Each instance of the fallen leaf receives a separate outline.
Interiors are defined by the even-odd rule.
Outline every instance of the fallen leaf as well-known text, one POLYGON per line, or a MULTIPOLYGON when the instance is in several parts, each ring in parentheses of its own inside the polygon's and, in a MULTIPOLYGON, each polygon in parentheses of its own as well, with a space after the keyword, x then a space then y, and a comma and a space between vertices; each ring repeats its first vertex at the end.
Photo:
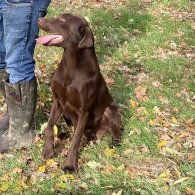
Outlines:
POLYGON ((166 133, 164 134, 160 137, 162 139, 160 140, 170 141, 171 140, 170 136, 166 133))
POLYGON ((177 124, 176 125, 178 124, 176 117, 172 116, 171 120, 173 124, 177 124))
POLYGON ((57 164, 58 163, 53 160, 55 159, 50 159, 46 161, 46 166, 51 166, 52 168, 52 166, 57 164))
POLYGON ((190 119, 185 123, 191 128, 194 128, 195 130, 195 119, 194 118, 192 118, 190 119))
POLYGON ((195 22, 193 22, 192 21, 191 26, 193 29, 194 31, 195 29, 195 22))
POLYGON ((41 138, 37 135, 36 135, 33 141, 36 145, 40 140, 41 138))
POLYGON ((185 131, 181 133, 179 137, 180 138, 185 138, 190 136, 190 133, 186 131, 185 131))
POLYGON ((7 191, 9 187, 9 183, 7 182, 5 182, 1 185, 0 190, 0 191, 5 192, 7 191))
POLYGON ((157 148, 160 149, 164 147, 165 145, 166 147, 167 141, 166 140, 162 140, 157 144, 157 148))
POLYGON ((125 150, 123 154, 125 155, 129 155, 129 154, 134 152, 134 150, 130 149, 126 150, 125 150))
POLYGON ((135 100, 131 99, 130 100, 130 104, 132 108, 138 107, 137 106, 137 104, 135 100))
POLYGON ((59 178, 61 181, 74 180, 75 179, 74 175, 70 174, 61 174, 63 175, 59 176, 59 178))
POLYGON ((152 84, 152 86, 157 87, 159 87, 163 85, 158 81, 154 81, 150 84, 152 84))
POLYGON ((0 152, 0 159, 1 161, 4 157, 0 152))
POLYGON ((42 134, 47 126, 47 122, 46 122, 42 124, 41 127, 41 132, 42 134))
POLYGON ((94 161, 89 161, 87 164, 87 166, 93 169, 100 168, 103 166, 101 164, 94 161))
POLYGON ((190 188, 189 187, 186 191, 187 195, 195 195, 195 190, 190 188))
POLYGON ((63 189, 63 190, 67 189, 67 184, 63 182, 59 182, 61 183, 57 183, 54 188, 58 190, 63 189))
POLYGON ((113 157, 115 153, 115 149, 106 148, 104 151, 104 154, 108 157, 113 157))
POLYGON ((143 116, 148 115, 148 112, 145 107, 140 107, 136 109, 136 112, 138 116, 143 116))
POLYGON ((141 130, 137 128, 134 128, 134 132, 135 131, 137 135, 141 135, 141 130))
POLYGON ((158 115, 161 116, 162 116, 162 112, 161 112, 159 107, 155 106, 153 109, 153 112, 158 115))
POLYGON ((46 165, 45 165, 38 167, 38 172, 44 173, 46 169, 46 165))
POLYGON ((149 149, 144 143, 142 147, 142 152, 145 153, 149 152, 149 149))
POLYGON ((169 181, 170 176, 170 172, 171 171, 167 170, 165 171, 159 175, 159 179, 160 178, 167 181, 168 179, 169 181))
POLYGON ((86 190, 90 189, 89 188, 86 182, 84 182, 79 186, 83 189, 86 190))
POLYGON ((155 126, 155 124, 153 120, 149 120, 150 127, 151 126, 155 126))
POLYGON ((108 174, 112 173, 116 168, 112 165, 108 164, 102 167, 104 168, 101 170, 102 175, 103 174, 108 174))
POLYGON ((110 78, 106 78, 105 80, 108 85, 112 85, 114 83, 114 79, 110 78))
POLYGON ((195 139, 193 139, 192 142, 192 146, 195 147, 195 139))
POLYGON ((195 153, 192 153, 188 154, 188 160, 190 161, 195 160, 195 153))
POLYGON ((148 97, 146 93, 147 92, 147 88, 142 86, 137 86, 139 87, 136 87, 134 91, 135 93, 136 98, 141 101, 147 101, 148 99, 148 97))
POLYGON ((90 21, 89 17, 85 16, 84 15, 85 20, 89 23, 90 23, 90 21))
POLYGON ((163 50, 165 49, 159 48, 155 53, 157 56, 163 60, 167 59, 168 57, 168 55, 166 51, 163 50))
POLYGON ((121 165, 117 168, 115 169, 119 171, 124 171, 125 169, 125 165, 123 164, 121 165))
POLYGON ((177 48, 177 44, 173 41, 171 41, 170 46, 172 50, 173 48, 173 50, 177 48))
POLYGON ((13 169, 12 174, 20 174, 22 171, 22 169, 17 167, 18 168, 13 169))
POLYGON ((114 192, 110 195, 121 195, 123 190, 121 189, 117 192, 114 192))
POLYGON ((53 130, 53 131, 55 138, 58 134, 58 129, 56 125, 54 125, 53 130))

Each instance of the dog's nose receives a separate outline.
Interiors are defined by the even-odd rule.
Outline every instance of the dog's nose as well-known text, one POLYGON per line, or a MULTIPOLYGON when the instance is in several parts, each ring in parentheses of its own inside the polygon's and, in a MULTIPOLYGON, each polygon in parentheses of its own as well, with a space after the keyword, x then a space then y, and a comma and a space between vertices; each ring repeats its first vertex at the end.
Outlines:
POLYGON ((38 23, 40 25, 42 25, 44 22, 44 18, 39 18, 38 23))

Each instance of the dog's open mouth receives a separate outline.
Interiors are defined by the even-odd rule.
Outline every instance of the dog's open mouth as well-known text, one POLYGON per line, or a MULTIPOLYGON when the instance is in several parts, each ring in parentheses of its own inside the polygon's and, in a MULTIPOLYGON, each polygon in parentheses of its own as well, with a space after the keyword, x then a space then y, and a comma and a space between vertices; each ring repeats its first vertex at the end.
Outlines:
POLYGON ((36 43, 38 44, 47 45, 53 45, 57 44, 62 43, 64 39, 62 35, 45 35, 47 36, 43 36, 36 39, 36 43))

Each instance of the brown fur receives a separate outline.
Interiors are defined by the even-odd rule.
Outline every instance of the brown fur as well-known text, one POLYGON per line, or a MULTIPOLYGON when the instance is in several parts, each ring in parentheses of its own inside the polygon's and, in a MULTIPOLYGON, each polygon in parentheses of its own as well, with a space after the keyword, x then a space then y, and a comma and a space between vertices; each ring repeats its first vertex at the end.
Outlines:
POLYGON ((51 86, 53 92, 54 100, 48 122, 48 126, 45 130, 45 144, 43 154, 43 158, 48 159, 54 155, 54 148, 53 127, 57 121, 62 113, 66 119, 71 121, 75 130, 68 153, 67 161, 63 170, 72 172, 77 169, 77 156, 78 150, 82 136, 85 135, 88 140, 95 139, 97 132, 109 131, 113 138, 113 143, 119 143, 121 131, 120 122, 120 117, 117 106, 109 92, 104 79, 100 71, 95 51, 93 34, 87 23, 83 18, 69 14, 63 14, 57 18, 49 19, 39 19, 39 27, 43 30, 49 33, 60 34, 65 38, 60 44, 52 44, 56 46, 63 47, 64 51, 62 59, 53 77, 51 86))

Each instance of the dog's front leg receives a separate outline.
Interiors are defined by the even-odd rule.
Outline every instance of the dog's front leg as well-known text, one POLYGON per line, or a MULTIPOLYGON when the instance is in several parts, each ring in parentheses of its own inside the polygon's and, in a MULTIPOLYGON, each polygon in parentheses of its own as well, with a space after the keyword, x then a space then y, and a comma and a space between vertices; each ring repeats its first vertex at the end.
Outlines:
POLYGON ((85 128, 86 128, 86 124, 88 117, 88 112, 81 112, 79 116, 78 121, 73 138, 71 142, 71 144, 68 153, 67 161, 63 169, 66 172, 75 172, 77 168, 77 156, 78 150, 82 136, 83 136, 85 128))
POLYGON ((53 131, 53 127, 57 121, 60 116, 62 112, 62 110, 60 104, 55 100, 52 106, 50 116, 48 122, 48 124, 46 128, 44 133, 45 137, 45 143, 43 153, 43 158, 46 159, 46 160, 51 158, 54 154, 54 142, 53 131))

